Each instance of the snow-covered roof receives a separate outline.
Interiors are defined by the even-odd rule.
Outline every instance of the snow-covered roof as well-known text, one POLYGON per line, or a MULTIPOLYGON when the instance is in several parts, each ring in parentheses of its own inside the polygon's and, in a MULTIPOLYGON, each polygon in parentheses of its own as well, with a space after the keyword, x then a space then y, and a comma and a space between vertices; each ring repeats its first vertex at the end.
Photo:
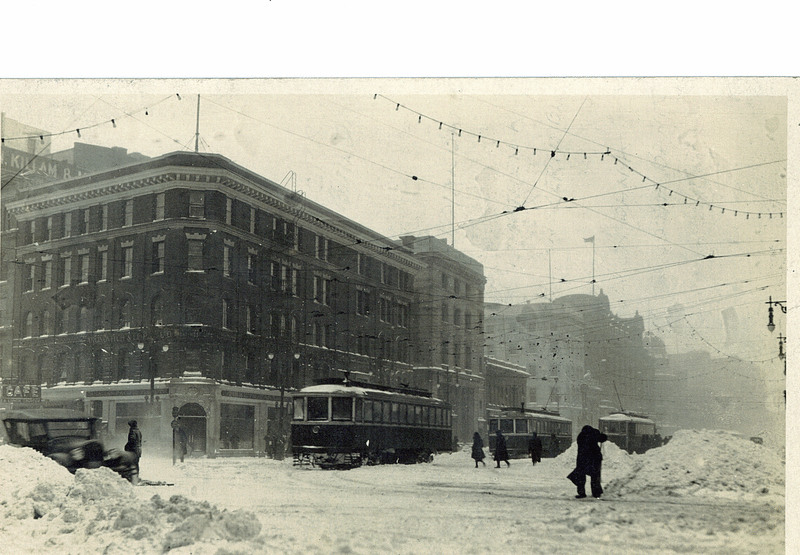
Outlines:
POLYGON ((633 422, 640 423, 654 424, 654 422, 647 418, 632 415, 624 413, 613 413, 611 414, 600 418, 599 421, 629 421, 633 422))
POLYGON ((359 387, 336 384, 322 384, 305 387, 293 396, 303 396, 303 394, 345 394, 350 396, 365 397, 386 397, 406 400, 429 401, 435 404, 445 404, 442 400, 430 397, 422 397, 415 395, 404 393, 359 387))

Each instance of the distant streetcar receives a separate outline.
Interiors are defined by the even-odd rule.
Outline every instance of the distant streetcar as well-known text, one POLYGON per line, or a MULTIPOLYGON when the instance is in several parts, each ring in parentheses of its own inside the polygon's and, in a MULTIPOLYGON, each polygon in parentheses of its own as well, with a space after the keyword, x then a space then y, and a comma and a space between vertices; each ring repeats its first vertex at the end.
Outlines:
POLYGON ((629 453, 642 453, 653 447, 661 446, 661 439, 657 432, 655 422, 645 416, 625 411, 612 413, 599 419, 599 429, 608 436, 608 440, 629 453))
POLYGON ((513 408, 505 408, 498 414, 489 416, 489 450, 493 453, 495 449, 496 439, 496 432, 499 428, 505 437, 510 458, 520 458, 528 456, 528 443, 532 436, 532 432, 536 432, 542 443, 543 450, 542 457, 554 457, 568 449, 572 441, 572 421, 561 416, 556 412, 544 410, 513 408))
POLYGON ((291 425, 291 444, 295 464, 307 463, 325 468, 349 468, 364 464, 429 462, 437 452, 452 450, 450 406, 443 401, 432 397, 429 392, 407 388, 396 388, 350 381, 334 380, 307 387, 293 394, 293 417, 291 425))

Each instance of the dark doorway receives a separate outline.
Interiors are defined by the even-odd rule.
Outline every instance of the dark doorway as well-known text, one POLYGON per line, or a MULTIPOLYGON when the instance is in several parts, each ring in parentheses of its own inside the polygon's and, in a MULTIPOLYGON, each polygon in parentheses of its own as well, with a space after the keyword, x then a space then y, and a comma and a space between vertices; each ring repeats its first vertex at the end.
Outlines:
POLYGON ((188 403, 181 406, 177 417, 180 425, 185 431, 188 437, 188 455, 206 453, 207 421, 206 413, 202 406, 196 403, 188 403))

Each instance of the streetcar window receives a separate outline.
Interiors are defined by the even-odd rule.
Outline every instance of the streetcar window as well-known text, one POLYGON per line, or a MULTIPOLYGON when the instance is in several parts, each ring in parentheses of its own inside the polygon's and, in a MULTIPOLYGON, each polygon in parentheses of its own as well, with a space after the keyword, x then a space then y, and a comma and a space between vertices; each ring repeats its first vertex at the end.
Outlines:
POLYGON ((331 406, 332 410, 332 420, 343 421, 352 421, 352 398, 342 397, 333 397, 331 406))
POLYGON ((355 420, 360 423, 363 419, 363 411, 364 401, 361 399, 355 399, 355 420))
POLYGON ((293 399, 293 420, 303 420, 305 415, 304 406, 304 398, 300 397, 293 399))
POLYGON ((373 422, 381 422, 383 415, 383 403, 380 401, 375 401, 373 411, 373 422))
POLYGON ((430 424, 430 410, 429 412, 430 407, 424 406, 422 409, 422 419, 423 424, 428 425, 430 424))
POLYGON ((328 420, 328 397, 309 397, 307 400, 307 405, 308 421, 324 421, 328 420))
POLYGON ((364 422, 372 422, 373 418, 373 401, 369 400, 364 400, 364 411, 363 415, 364 419, 364 422))
POLYGON ((414 423, 417 424, 421 424, 422 422, 422 407, 419 405, 415 405, 414 408, 414 423))
POLYGON ((495 433, 498 428, 498 420, 496 419, 490 419, 489 422, 489 432, 491 433, 495 433))
POLYGON ((515 419, 515 432, 518 434, 528 434, 528 421, 525 419, 515 419))
POLYGON ((396 423, 400 423, 399 416, 399 404, 395 402, 391 402, 391 418, 392 422, 396 423))
POLYGON ((407 424, 408 422, 408 405, 404 404, 400 404, 399 407, 399 418, 398 422, 403 424, 407 424))
POLYGON ((500 419, 500 429, 502 433, 513 433, 513 419, 500 419))

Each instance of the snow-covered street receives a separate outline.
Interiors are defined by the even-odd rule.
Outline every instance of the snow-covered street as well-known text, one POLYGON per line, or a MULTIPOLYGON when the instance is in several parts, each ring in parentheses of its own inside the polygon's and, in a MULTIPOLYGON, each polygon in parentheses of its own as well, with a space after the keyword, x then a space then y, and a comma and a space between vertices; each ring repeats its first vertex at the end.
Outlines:
POLYGON ((133 488, 106 469, 79 472, 75 478, 43 458, 24 481, 20 462, 30 466, 38 455, 29 450, 0 446, 0 474, 8 487, 0 496, 0 526, 6 548, 33 553, 148 553, 166 551, 189 554, 274 553, 524 553, 629 552, 684 553, 784 553, 784 464, 780 453, 724 432, 678 432, 668 445, 641 455, 629 455, 609 443, 604 445, 604 499, 574 499, 574 486, 565 478, 575 462, 574 446, 560 457, 533 466, 529 460, 511 460, 511 468, 475 467, 467 451, 438 455, 432 464, 377 466, 338 471, 294 467, 290 458, 282 462, 262 458, 194 459, 172 466, 172 459, 143 456, 142 479, 175 483, 171 486, 142 486, 133 488))

